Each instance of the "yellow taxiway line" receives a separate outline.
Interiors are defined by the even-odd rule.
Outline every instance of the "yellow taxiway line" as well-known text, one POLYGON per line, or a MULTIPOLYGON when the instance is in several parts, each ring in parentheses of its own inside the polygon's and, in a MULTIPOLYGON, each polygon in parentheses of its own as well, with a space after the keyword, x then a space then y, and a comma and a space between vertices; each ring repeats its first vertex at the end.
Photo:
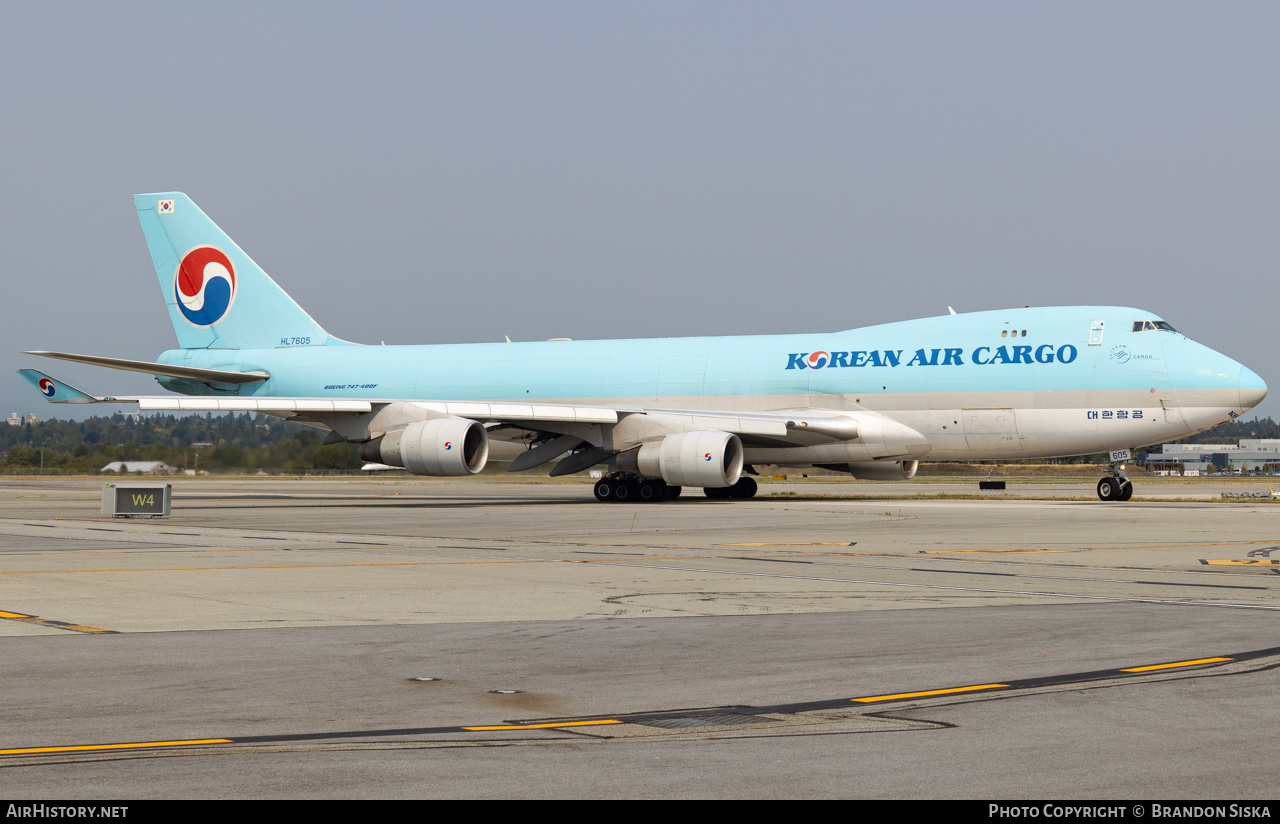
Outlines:
POLYGON ((25 748, 0 750, 0 755, 36 754, 47 753, 90 751, 99 751, 163 747, 171 747, 210 744, 232 743, 232 739, 199 739, 197 740, 159 741, 115 744, 25 748))
POLYGON ((1140 667, 1130 668, 1119 670, 1122 672, 1143 672, 1199 665, 1201 664, 1225 662, 1230 661, 1235 659, 1224 657, 1209 658, 1140 667))
POLYGON ((463 730, 475 731, 521 730, 589 726, 619 724, 624 722, 616 719, 600 720, 520 725, 486 726, 462 727, 463 730))
POLYGON ((874 696, 850 699, 851 701, 866 703, 911 698, 970 692, 974 691, 1008 687, 1008 684, 986 684, 944 689, 874 696))

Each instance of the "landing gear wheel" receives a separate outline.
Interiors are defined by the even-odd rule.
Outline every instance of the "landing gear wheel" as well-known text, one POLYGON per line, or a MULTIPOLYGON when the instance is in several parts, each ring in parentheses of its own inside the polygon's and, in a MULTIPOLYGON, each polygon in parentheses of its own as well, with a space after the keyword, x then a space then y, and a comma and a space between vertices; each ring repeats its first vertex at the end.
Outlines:
POLYGON ((725 499, 730 497, 731 493, 731 487, 708 487, 703 490, 706 497, 710 499, 725 499))
POLYGON ((613 482, 607 479, 602 479, 595 484, 594 489, 595 498, 599 501, 604 502, 612 501, 614 498, 614 486, 613 482))
POLYGON ((733 498, 742 499, 754 497, 758 489, 757 483, 751 477, 743 476, 733 485, 729 488, 730 494, 733 498))
POLYGON ((665 488, 665 500, 673 500, 679 498, 682 492, 682 486, 667 485, 665 488))
POLYGON ((614 500, 618 502, 629 502, 634 500, 638 494, 637 486, 629 482, 619 482, 615 484, 614 495, 614 500))
POLYGON ((1097 491, 1099 498, 1105 501, 1126 501, 1131 499, 1134 487, 1124 471, 1125 467, 1117 462, 1112 462, 1105 470, 1108 474, 1099 481, 1097 491))
POLYGON ((638 499, 645 503, 661 501, 665 497, 662 489, 663 483, 652 481, 645 481, 640 483, 638 490, 638 499))

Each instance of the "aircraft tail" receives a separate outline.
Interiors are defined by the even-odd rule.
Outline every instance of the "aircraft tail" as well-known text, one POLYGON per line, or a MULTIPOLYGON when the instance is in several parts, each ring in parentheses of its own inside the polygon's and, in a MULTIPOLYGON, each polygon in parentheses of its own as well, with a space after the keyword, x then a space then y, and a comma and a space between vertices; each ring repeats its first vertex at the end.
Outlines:
POLYGON ((210 219, 182 192, 134 194, 134 203, 180 346, 185 349, 253 349, 345 343, 330 336, 210 219))

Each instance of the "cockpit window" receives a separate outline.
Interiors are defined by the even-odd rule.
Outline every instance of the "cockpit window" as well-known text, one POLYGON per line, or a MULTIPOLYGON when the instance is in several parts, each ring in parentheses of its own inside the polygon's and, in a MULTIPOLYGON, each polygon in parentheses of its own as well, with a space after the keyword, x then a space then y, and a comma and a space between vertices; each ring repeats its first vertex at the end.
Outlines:
POLYGON ((1158 331, 1177 332, 1169 323, 1162 321, 1148 321, 1134 321, 1132 329, 1133 332, 1153 331, 1158 331))

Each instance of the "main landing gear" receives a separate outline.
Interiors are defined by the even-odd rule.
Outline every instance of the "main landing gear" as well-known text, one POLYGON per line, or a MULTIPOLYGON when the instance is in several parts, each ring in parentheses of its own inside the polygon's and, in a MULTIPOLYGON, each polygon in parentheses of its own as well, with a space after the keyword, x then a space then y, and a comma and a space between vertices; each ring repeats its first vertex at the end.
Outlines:
POLYGON ((704 494, 707 498, 716 499, 737 498, 742 499, 754 497, 758 489, 757 483, 750 477, 743 474, 736 483, 728 487, 712 487, 704 488, 704 494))
POLYGON ((627 473, 610 473, 596 483, 594 489, 596 499, 603 502, 634 502, 643 503, 656 502, 678 498, 682 491, 682 487, 667 484, 660 479, 647 478, 627 473))
POLYGON ((1124 472, 1122 466, 1112 463, 1107 468, 1108 475, 1099 481, 1097 487, 1097 494, 1102 501, 1127 501, 1131 499, 1133 492, 1133 485, 1124 472))
MULTIPOLYGON (((597 500, 604 502, 623 502, 644 503, 678 499, 684 487, 666 484, 663 480, 619 472, 608 474, 594 485, 594 493, 597 500)), ((733 486, 716 488, 704 488, 705 496, 713 499, 732 498, 749 498, 755 495, 758 488, 754 479, 743 475, 733 486)))

